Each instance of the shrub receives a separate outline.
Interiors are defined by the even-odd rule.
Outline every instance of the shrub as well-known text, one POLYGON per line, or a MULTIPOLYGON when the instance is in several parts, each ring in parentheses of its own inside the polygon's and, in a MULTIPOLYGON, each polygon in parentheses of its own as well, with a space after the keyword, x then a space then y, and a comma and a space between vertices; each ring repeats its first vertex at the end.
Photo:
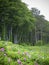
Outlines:
POLYGON ((44 45, 46 43, 44 41, 38 40, 36 44, 38 46, 44 45))
POLYGON ((45 58, 42 63, 44 65, 49 65, 49 58, 45 58))
POLYGON ((0 53, 0 64, 4 65, 3 64, 4 60, 4 54, 1 50, 0 53))
POLYGON ((49 65, 49 58, 41 59, 41 58, 36 61, 41 65, 49 65))

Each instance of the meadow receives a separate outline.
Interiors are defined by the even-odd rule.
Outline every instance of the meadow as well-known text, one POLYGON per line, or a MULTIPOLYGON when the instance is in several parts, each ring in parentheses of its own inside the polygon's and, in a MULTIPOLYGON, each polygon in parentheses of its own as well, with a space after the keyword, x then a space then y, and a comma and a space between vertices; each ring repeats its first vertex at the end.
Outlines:
MULTIPOLYGON (((11 42, 4 41, 0 41, 0 65, 49 65, 49 45, 39 46, 32 46, 26 45, 14 44, 11 42)), ((24 44, 24 43, 23 42, 23 44, 24 44)))

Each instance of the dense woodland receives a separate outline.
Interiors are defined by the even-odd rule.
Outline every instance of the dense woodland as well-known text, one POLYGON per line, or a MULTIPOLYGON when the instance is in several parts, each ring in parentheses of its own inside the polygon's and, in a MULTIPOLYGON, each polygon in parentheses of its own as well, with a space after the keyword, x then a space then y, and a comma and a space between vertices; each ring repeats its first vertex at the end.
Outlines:
POLYGON ((34 8, 33 7, 30 11, 27 7, 27 5, 20 0, 0 0, 0 40, 9 41, 16 43, 23 43, 21 42, 28 44, 35 45, 36 43, 47 44, 49 41, 49 21, 47 21, 43 15, 40 15, 40 11, 38 9, 34 8))

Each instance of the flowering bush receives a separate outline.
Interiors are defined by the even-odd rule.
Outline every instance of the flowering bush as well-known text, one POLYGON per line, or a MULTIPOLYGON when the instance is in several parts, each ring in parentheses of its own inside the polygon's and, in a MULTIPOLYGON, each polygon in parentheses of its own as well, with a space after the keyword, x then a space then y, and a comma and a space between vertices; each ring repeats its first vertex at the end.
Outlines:
MULTIPOLYGON (((0 48, 0 65, 49 65, 49 51, 46 55, 45 53, 46 57, 44 59, 44 53, 43 52, 44 52, 42 48, 42 53, 40 52, 39 54, 39 51, 41 51, 41 48, 37 46, 38 47, 29 47, 31 46, 27 47, 21 45, 17 45, 19 44, 15 45, 10 43, 11 44, 7 44, 3 43, 5 44, 1 43, 0 48)), ((47 48, 48 52, 49 50, 48 51, 49 48, 47 48)))
POLYGON ((0 51, 4 52, 5 49, 4 48, 0 48, 0 51))

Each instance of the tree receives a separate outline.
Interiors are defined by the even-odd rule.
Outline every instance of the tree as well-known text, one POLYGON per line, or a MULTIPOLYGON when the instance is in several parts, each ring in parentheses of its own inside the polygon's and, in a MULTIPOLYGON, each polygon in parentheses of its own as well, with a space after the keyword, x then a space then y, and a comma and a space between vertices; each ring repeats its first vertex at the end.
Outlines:
POLYGON ((23 37, 21 32, 23 32, 23 29, 24 29, 24 31, 28 30, 29 31, 31 30, 33 22, 32 21, 33 21, 33 18, 31 18, 32 16, 31 13, 27 7, 25 3, 23 3, 20 0, 0 0, 0 8, 2 9, 0 11, 2 12, 0 14, 1 16, 0 16, 0 21, 1 21, 0 23, 1 23, 2 26, 1 27, 2 27, 2 33, 4 33, 2 34, 2 40, 4 39, 4 40, 6 40, 6 36, 9 39, 9 41, 12 41, 15 34, 15 32, 17 33, 18 30, 18 34, 21 33, 20 35, 20 38, 21 38, 21 36, 23 37), (26 27, 24 28, 24 24, 26 27), (21 31, 21 28, 22 28, 22 31, 21 31), (16 31, 14 32, 14 31, 16 31), (27 24, 27 25, 26 24, 27 24), (23 28, 22 27, 23 27, 23 28))
MULTIPOLYGON (((43 36, 46 36, 46 30, 48 21, 46 21, 44 16, 42 15, 40 15, 40 11, 38 9, 34 8, 32 8, 31 13, 32 11, 32 15, 36 18, 35 25, 35 40, 37 44, 38 40, 40 40, 41 42, 41 46, 43 44, 42 41, 44 41, 45 43, 45 37, 43 36), (44 31, 45 29, 45 33, 44 31)), ((49 27, 48 26, 48 28, 49 28, 49 27)))

